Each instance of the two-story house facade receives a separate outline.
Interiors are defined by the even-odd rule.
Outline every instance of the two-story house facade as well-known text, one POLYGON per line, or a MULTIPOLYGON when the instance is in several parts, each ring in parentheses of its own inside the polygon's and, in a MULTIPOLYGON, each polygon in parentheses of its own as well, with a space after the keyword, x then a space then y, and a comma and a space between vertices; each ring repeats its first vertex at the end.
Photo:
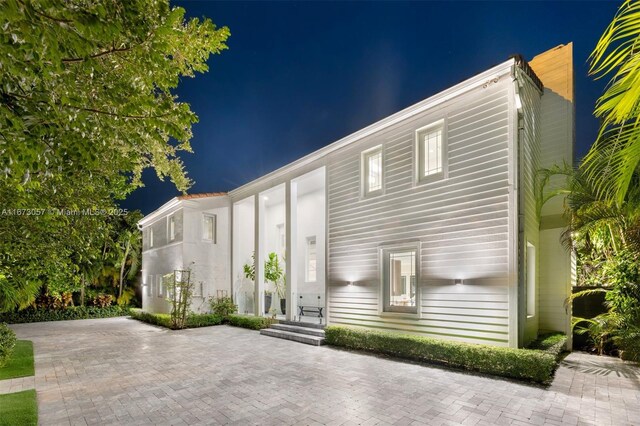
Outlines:
POLYGON ((570 314, 562 304, 570 293, 573 268, 570 255, 559 242, 563 226, 561 200, 540 207, 534 184, 537 169, 573 160, 573 84, 572 45, 568 43, 537 56, 529 62, 517 56, 232 191, 227 200, 231 215, 228 288, 244 314, 265 315, 271 311, 290 320, 307 320, 306 312, 321 312, 324 323, 407 332, 453 340, 515 347, 524 345, 542 330, 570 332, 570 314), (264 263, 273 252, 282 259, 286 277, 284 294, 275 295, 265 278, 264 263), (246 278, 244 265, 255 265, 255 279, 246 278))

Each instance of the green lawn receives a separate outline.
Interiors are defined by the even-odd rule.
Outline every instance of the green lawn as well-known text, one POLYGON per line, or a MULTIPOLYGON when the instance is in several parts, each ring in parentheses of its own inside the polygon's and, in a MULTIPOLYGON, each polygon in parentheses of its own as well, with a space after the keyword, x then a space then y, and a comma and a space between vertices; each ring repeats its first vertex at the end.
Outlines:
POLYGON ((38 421, 38 414, 36 396, 36 390, 27 390, 20 392, 0 395, 0 426, 29 425, 37 425, 38 421))
POLYGON ((4 367, 0 368, 0 380, 22 377, 30 376, 34 375, 33 345, 31 341, 23 340, 18 340, 14 349, 14 352, 9 361, 4 367))

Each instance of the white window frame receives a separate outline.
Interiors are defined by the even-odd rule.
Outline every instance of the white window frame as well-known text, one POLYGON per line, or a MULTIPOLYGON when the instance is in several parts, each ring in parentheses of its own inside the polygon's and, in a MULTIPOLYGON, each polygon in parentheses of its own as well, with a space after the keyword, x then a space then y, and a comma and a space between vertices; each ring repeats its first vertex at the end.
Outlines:
POLYGON ((208 213, 203 213, 202 226, 202 237, 204 241, 208 241, 214 243, 212 244, 217 244, 217 215, 208 213), (209 217, 212 221, 212 234, 210 239, 208 235, 205 235, 206 229, 206 222, 209 217))
POLYGON ((167 231, 168 241, 172 243, 175 239, 175 215, 173 214, 167 217, 167 231))
POLYGON ((526 312, 527 318, 532 318, 536 316, 537 300, 537 260, 536 246, 527 241, 526 254, 526 312))
POLYGON ((446 126, 446 120, 441 119, 415 130, 415 144, 414 148, 415 154, 414 162, 415 176, 415 183, 420 184, 428 182, 439 181, 448 177, 448 150, 446 126), (426 174, 424 157, 426 148, 423 139, 424 135, 438 130, 441 132, 441 171, 426 174))
POLYGON ((163 287, 163 275, 161 274, 157 274, 159 275, 156 275, 157 296, 159 298, 163 298, 164 294, 163 287))
POLYGON ((361 153, 361 193, 362 197, 366 197, 379 195, 384 192, 384 153, 382 144, 366 150, 361 153), (380 189, 369 190, 369 163, 368 159, 372 156, 380 153, 380 189))
POLYGON ((399 316, 417 319, 421 318, 421 284, 420 286, 421 266, 420 261, 421 245, 420 241, 408 241, 397 243, 379 245, 379 272, 380 280, 379 303, 379 314, 382 316, 399 316), (384 265, 388 258, 387 254, 394 252, 405 252, 408 251, 415 251, 415 280, 416 284, 415 295, 415 306, 409 307, 391 306, 389 302, 389 282, 386 277, 389 267, 384 265))
POLYGON ((154 246, 154 236, 153 227, 151 226, 147 229, 149 229, 149 233, 148 231, 149 237, 149 248, 153 248, 154 246))
POLYGON ((317 240, 316 236, 310 236, 306 238, 305 257, 305 282, 310 283, 317 283, 318 267, 317 269, 318 263, 318 255, 317 240), (315 271, 315 276, 312 280, 309 275, 310 271, 310 244, 312 241, 315 247, 314 249, 315 271))

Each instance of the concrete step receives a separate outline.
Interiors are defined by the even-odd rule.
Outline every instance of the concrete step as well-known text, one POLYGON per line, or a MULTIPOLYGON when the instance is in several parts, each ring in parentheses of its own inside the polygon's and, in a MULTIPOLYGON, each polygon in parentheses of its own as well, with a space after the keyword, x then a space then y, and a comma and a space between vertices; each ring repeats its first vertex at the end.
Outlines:
POLYGON ((272 337, 280 338, 310 345, 319 346, 324 344, 324 337, 314 336, 306 334, 298 333, 270 328, 260 330, 260 334, 272 337))
POLYGON ((326 325, 317 323, 311 323, 299 321, 298 321, 279 320, 279 324, 289 325, 303 327, 308 328, 323 329, 327 326, 326 325))
POLYGON ((280 324, 274 324, 269 328, 273 329, 287 331, 297 333, 310 335, 320 337, 325 337, 325 332, 323 329, 304 327, 306 326, 291 325, 279 323, 280 324))

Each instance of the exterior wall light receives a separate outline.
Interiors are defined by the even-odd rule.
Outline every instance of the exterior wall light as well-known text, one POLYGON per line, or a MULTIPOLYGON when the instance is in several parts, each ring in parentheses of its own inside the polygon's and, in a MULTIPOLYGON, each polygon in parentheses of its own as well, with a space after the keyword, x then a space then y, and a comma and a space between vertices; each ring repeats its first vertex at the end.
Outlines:
POLYGON ((454 284, 457 285, 462 285, 464 284, 464 280, 462 279, 454 279, 454 284))

